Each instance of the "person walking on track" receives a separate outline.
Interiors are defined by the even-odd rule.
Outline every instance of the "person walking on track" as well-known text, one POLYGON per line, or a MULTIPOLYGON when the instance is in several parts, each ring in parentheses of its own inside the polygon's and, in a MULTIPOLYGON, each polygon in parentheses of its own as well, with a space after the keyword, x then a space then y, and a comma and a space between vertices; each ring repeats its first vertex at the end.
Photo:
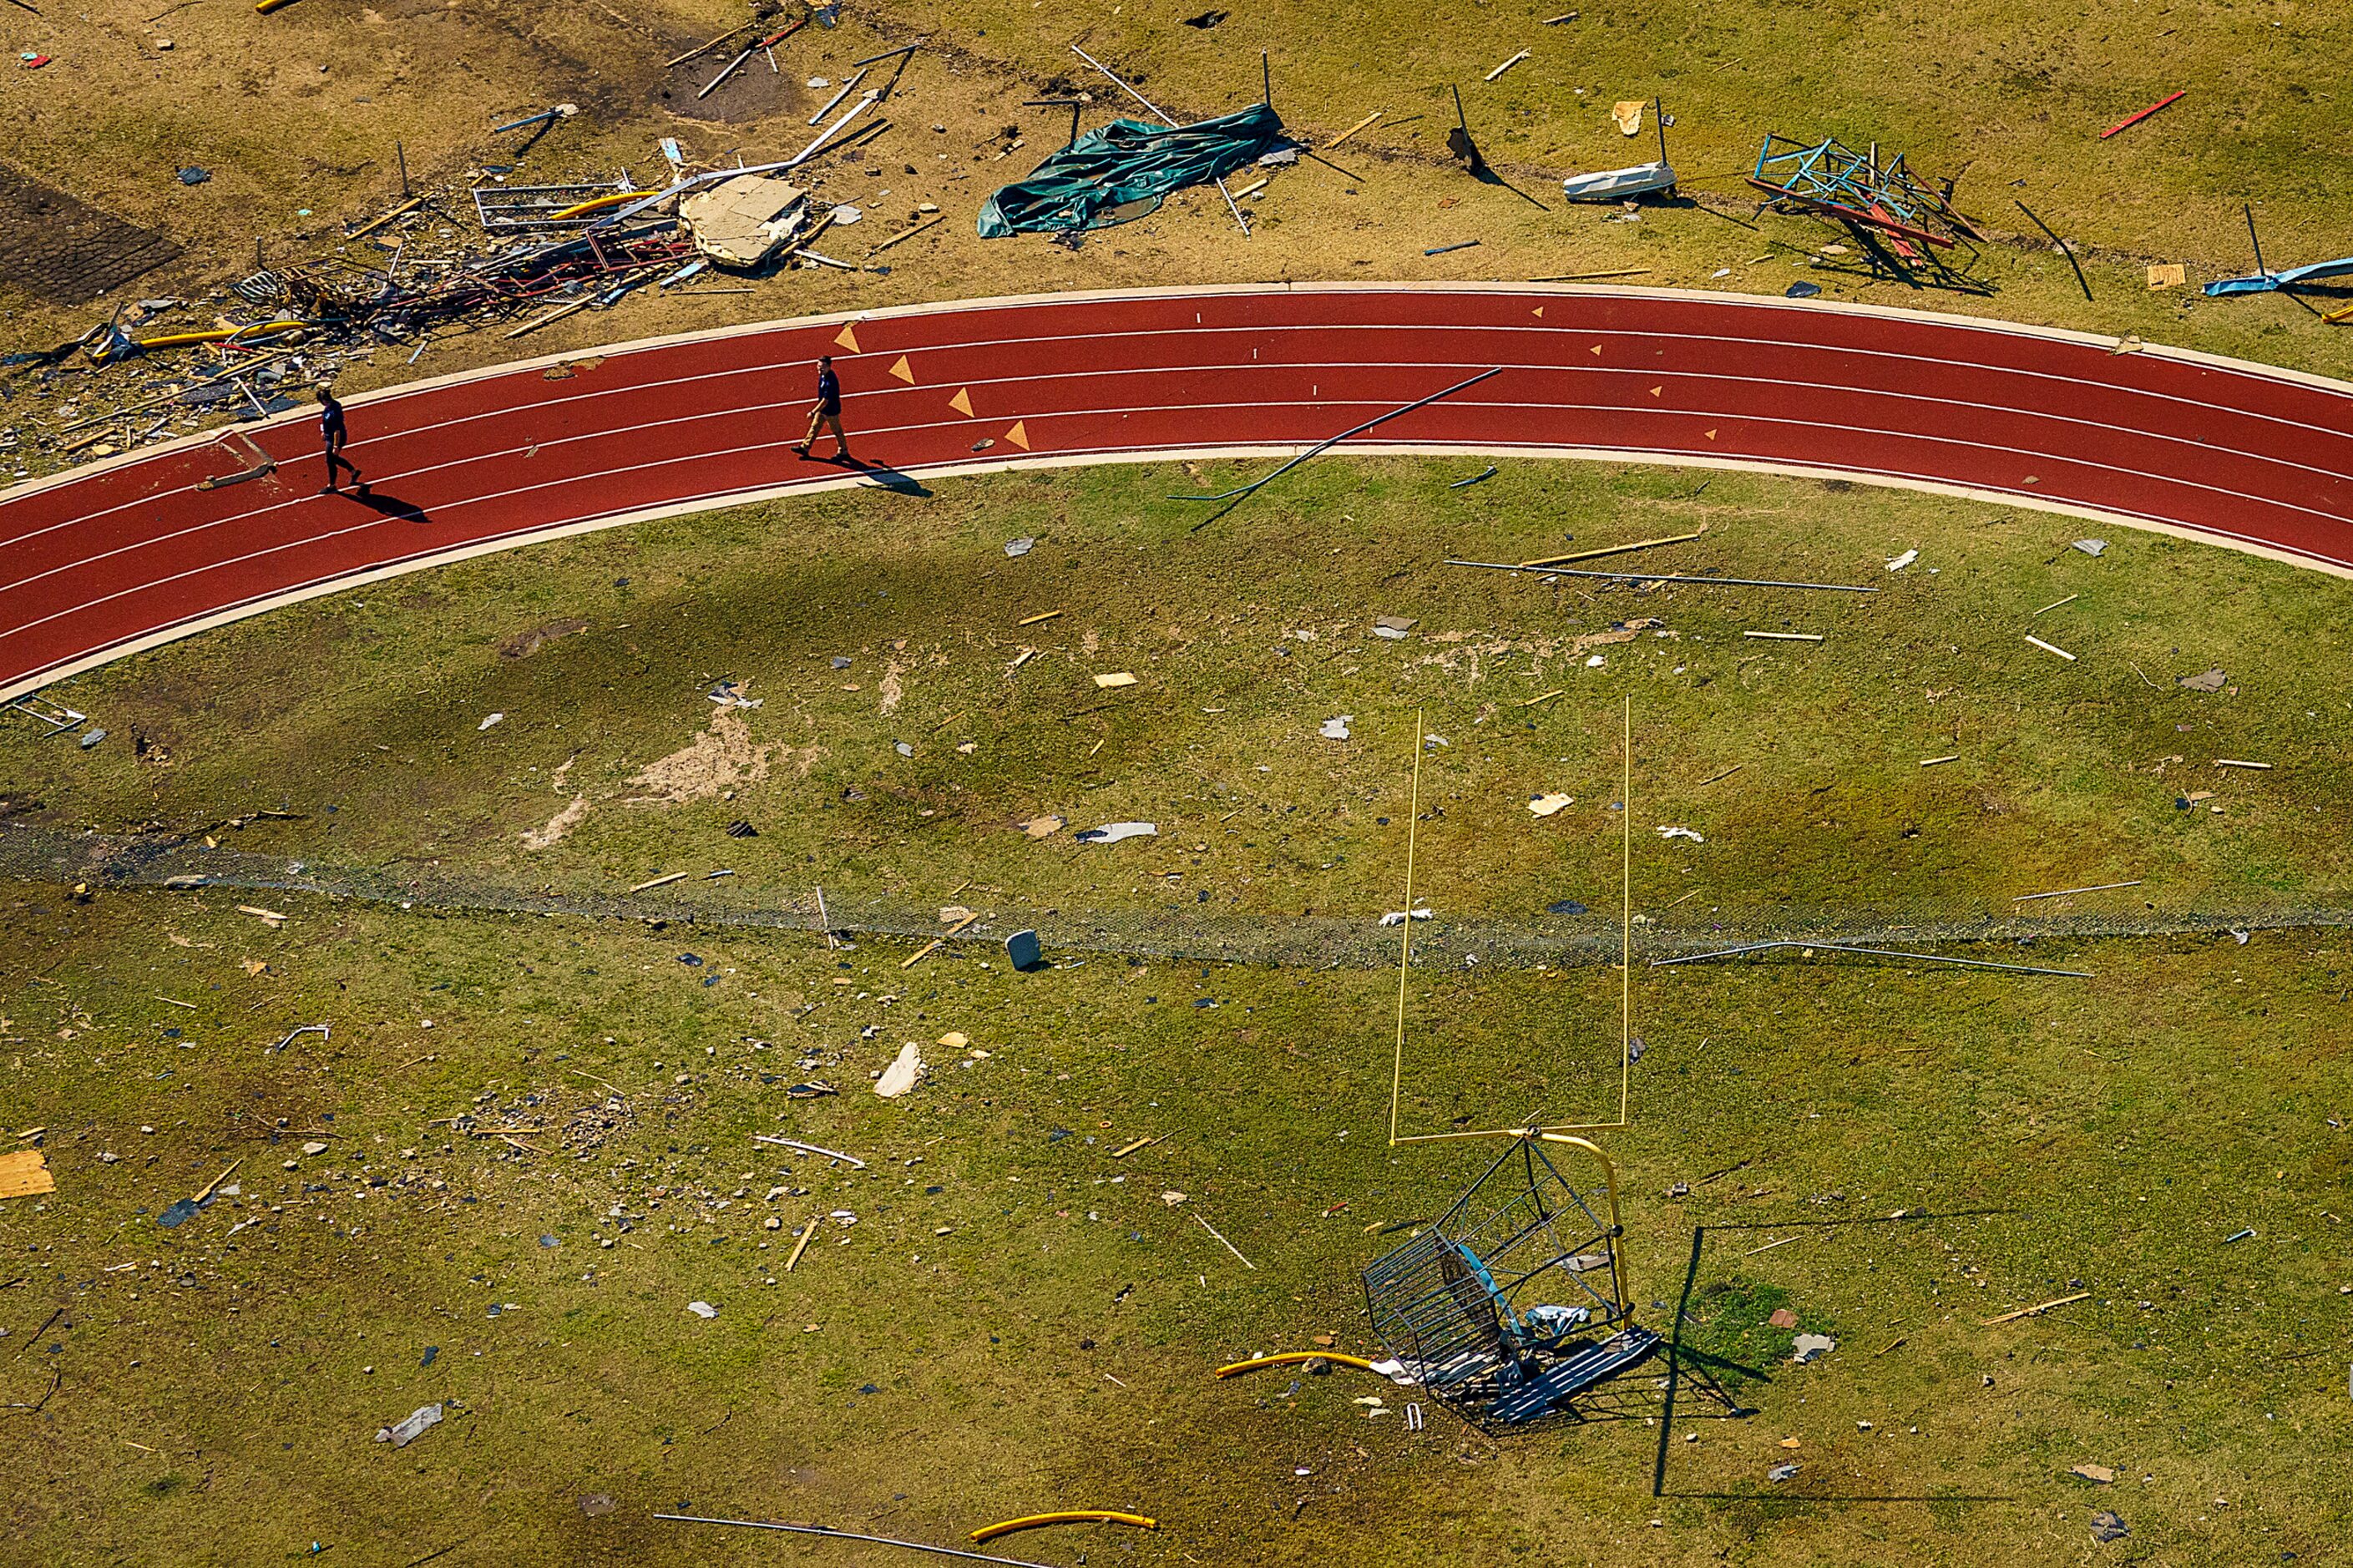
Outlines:
POLYGON ((315 388, 321 407, 321 433, 326 465, 326 484, 320 493, 323 495, 340 493, 336 479, 338 469, 348 471, 358 490, 364 494, 368 487, 357 468, 343 454, 348 437, 343 406, 334 396, 329 384, 322 383, 315 388))
POLYGON ((820 356, 818 363, 817 401, 803 439, 794 449, 800 458, 807 459, 821 427, 829 430, 837 443, 838 449, 833 461, 849 461, 850 454, 841 421, 841 389, 829 356, 820 356))

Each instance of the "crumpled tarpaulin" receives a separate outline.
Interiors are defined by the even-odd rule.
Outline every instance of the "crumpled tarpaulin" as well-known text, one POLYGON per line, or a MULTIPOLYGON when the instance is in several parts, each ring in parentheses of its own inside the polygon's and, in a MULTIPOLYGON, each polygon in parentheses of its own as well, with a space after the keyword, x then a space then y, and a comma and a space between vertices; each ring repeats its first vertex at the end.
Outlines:
POLYGON ((1085 134, 1042 162, 1027 178, 998 189, 980 208, 977 228, 981 237, 999 237, 1019 233, 1077 231, 1108 226, 1143 216, 1157 209, 1169 193, 1185 186, 1214 181, 1285 143, 1282 123, 1271 106, 1261 103, 1225 116, 1170 129, 1122 119, 1085 134))

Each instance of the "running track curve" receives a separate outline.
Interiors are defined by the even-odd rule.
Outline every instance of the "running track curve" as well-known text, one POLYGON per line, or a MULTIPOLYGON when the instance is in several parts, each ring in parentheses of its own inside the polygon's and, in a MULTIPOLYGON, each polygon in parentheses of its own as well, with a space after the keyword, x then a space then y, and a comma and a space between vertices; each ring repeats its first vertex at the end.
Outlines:
POLYGON ((806 417, 815 355, 835 354, 860 458, 913 477, 1067 463, 1292 452, 1494 366, 1503 373, 1349 442, 1348 450, 1633 459, 1842 478, 1977 498, 2179 534, 2353 576, 2353 386, 2298 373, 2076 333, 1869 307, 1671 290, 1554 286, 1327 284, 1074 294, 935 304, 754 325, 501 366, 350 399, 351 448, 378 499, 323 496, 313 416, 298 413, 243 431, 279 464, 269 476, 205 490, 197 484, 251 466, 217 436, 201 436, 0 491, 0 699, 227 620, 402 572, 589 529, 874 479, 790 452, 806 417))

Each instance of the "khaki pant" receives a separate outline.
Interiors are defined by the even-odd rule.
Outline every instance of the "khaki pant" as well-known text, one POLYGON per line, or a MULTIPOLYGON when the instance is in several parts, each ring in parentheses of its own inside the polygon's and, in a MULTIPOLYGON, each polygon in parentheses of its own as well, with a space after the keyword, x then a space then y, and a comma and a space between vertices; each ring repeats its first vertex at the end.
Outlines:
POLYGON ((846 456, 849 448, 846 436, 838 413, 827 413, 821 405, 813 410, 806 434, 797 448, 806 456, 817 439, 821 427, 829 431, 838 444, 838 455, 846 456))

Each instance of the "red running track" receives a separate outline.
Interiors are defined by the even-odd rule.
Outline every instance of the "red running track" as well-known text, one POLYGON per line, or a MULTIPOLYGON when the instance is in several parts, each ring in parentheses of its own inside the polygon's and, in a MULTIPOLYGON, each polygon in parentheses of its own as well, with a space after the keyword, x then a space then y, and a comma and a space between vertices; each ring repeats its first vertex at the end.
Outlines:
POLYGON ((862 480, 789 451, 806 419, 815 355, 835 353, 860 458, 913 476, 1019 466, 1295 450, 1494 366, 1503 374, 1381 426, 1349 449, 1636 459, 1845 478, 1980 498, 2176 533, 2353 575, 2353 385, 2158 347, 2121 354, 2111 339, 1891 310, 1664 290, 1533 286, 1315 285, 1063 295, 923 306, 774 323, 568 356, 428 382, 350 401, 351 449, 378 498, 322 497, 314 417, 295 414, 247 431, 280 464, 273 476, 205 491, 197 482, 249 467, 215 436, 194 438, 0 492, 0 699, 223 621, 386 575, 588 529, 862 480))

